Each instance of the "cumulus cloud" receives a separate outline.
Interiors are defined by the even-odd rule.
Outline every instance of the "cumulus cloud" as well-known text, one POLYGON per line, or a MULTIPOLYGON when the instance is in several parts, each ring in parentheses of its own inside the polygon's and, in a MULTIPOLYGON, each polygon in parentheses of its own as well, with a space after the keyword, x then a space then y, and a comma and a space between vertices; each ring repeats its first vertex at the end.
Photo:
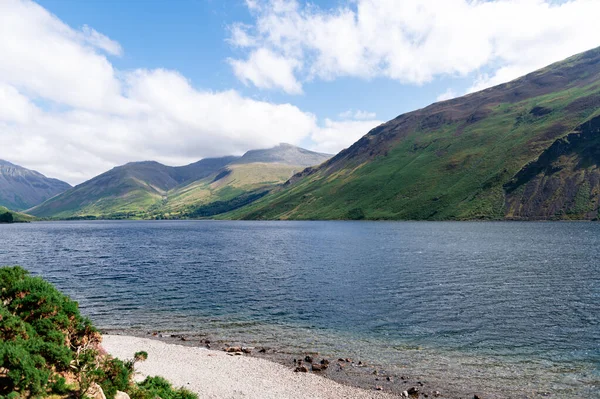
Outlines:
POLYGON ((316 151, 328 153, 337 153, 340 149, 347 148, 363 136, 369 131, 383 122, 375 120, 361 121, 349 120, 337 121, 326 119, 324 126, 315 129, 311 135, 311 139, 315 143, 312 149, 316 151))
POLYGON ((471 90, 480 89, 509 80, 553 62, 599 45, 596 16, 600 14, 600 2, 596 0, 575 0, 559 2, 552 0, 497 0, 492 2, 463 0, 349 0, 332 9, 321 9, 311 4, 302 5, 294 0, 254 0, 246 2, 256 21, 253 25, 237 25, 238 32, 231 37, 231 42, 247 49, 248 57, 232 61, 237 76, 243 81, 250 82, 262 88, 285 87, 272 80, 267 86, 253 76, 268 76, 271 65, 263 63, 265 70, 261 72, 261 67, 253 58, 258 51, 267 51, 273 56, 288 60, 294 67, 290 69, 280 60, 280 68, 293 73, 297 82, 319 79, 328 80, 343 76, 366 78, 387 77, 403 83, 422 84, 440 76, 466 76, 475 72, 478 77, 471 90), (486 68, 491 71, 486 75, 479 72, 486 68))
POLYGON ((260 48, 252 53, 246 61, 230 59, 229 61, 233 69, 234 73, 240 80, 246 84, 250 82, 259 88, 267 89, 280 88, 289 94, 302 94, 302 89, 301 84, 295 78, 294 71, 299 65, 298 61, 293 59, 280 56, 264 48, 260 48))
MULTIPOLYGON (((218 91, 200 90, 176 71, 162 69, 119 71, 114 68, 108 57, 122 54, 122 48, 118 43, 88 27, 79 30, 71 28, 40 6, 30 1, 4 0, 0 2, 0 124, 0 136, 5 144, 0 147, 0 157, 72 183, 78 183, 125 162, 151 159, 174 165, 189 163, 205 157, 240 154, 249 149, 270 147, 282 142, 296 144, 320 129, 315 116, 289 104, 276 104, 244 97, 234 90, 218 91)), ((275 83, 282 84, 283 78, 275 76, 275 83)))

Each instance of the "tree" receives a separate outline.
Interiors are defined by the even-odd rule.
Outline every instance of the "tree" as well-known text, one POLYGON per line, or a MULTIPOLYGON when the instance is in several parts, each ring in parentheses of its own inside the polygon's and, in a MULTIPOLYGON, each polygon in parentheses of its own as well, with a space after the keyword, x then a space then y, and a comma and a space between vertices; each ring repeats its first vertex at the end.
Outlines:
POLYGON ((0 223, 12 223, 15 221, 11 212, 6 212, 1 214, 0 215, 0 223))

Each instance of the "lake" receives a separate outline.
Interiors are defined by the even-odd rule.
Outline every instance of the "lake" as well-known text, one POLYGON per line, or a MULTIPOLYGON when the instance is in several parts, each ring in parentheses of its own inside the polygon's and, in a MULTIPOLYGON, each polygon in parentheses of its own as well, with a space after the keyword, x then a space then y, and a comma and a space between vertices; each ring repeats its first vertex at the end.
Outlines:
POLYGON ((391 371, 406 370, 433 380, 442 379, 458 385, 466 383, 509 397, 600 397, 600 224, 572 222, 256 222, 202 221, 82 221, 0 225, 0 265, 18 264, 47 279, 79 302, 82 310, 100 329, 154 330, 204 333, 291 350, 312 350, 333 355, 348 355, 374 362, 391 371))

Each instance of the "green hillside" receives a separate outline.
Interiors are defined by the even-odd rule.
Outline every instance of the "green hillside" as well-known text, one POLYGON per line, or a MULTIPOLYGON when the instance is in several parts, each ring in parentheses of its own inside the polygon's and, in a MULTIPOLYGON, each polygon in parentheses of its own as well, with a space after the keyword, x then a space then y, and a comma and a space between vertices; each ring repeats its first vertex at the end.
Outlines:
POLYGON ((117 167, 77 186, 29 210, 32 215, 49 218, 103 217, 122 218, 135 218, 146 217, 149 208, 161 204, 168 191, 194 178, 203 178, 213 173, 237 157, 222 157, 224 158, 206 159, 183 167, 171 167, 152 161, 136 162, 117 167))
POLYGON ((0 215, 7 214, 5 213, 10 213, 12 216, 12 221, 15 222, 30 222, 34 220, 35 219, 33 216, 26 214, 9 210, 8 208, 1 206, 0 207, 0 215))
POLYGON ((262 192, 283 183, 296 173, 301 171, 304 167, 274 163, 268 163, 257 162, 253 163, 228 165, 217 173, 208 177, 177 188, 168 193, 164 202, 154 210, 167 217, 194 217, 194 212, 200 207, 216 202, 230 201, 248 193, 262 192))
POLYGON ((434 104, 422 109, 402 115, 372 130, 352 146, 317 168, 310 168, 295 176, 280 189, 245 207, 223 216, 230 218, 261 219, 388 219, 445 220, 517 218, 521 219, 552 219, 556 218, 597 219, 600 188, 600 148, 598 127, 600 112, 600 49, 594 49, 537 71, 514 81, 462 97, 434 104))
POLYGON ((249 151, 241 157, 232 156, 202 160, 190 165, 179 167, 170 167, 151 161, 131 163, 117 167, 71 189, 27 211, 38 217, 57 219, 86 218, 137 218, 141 219, 202 217, 215 214, 212 210, 208 211, 205 207, 216 201, 219 211, 235 209, 264 194, 269 190, 285 182, 295 173, 310 165, 317 165, 329 159, 331 155, 316 153, 286 144, 282 144, 270 149, 249 151))

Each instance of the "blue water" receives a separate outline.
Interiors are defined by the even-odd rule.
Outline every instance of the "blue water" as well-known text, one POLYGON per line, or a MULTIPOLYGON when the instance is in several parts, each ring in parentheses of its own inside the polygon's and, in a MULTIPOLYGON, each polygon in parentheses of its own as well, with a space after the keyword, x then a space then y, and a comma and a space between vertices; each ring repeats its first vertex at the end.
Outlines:
POLYGON ((600 223, 275 222, 158 221, 154 222, 121 221, 117 222, 64 222, 0 225, 0 264, 19 264, 48 279, 79 302, 82 310, 101 328, 184 331, 215 334, 227 338, 275 346, 283 350, 314 350, 335 355, 350 355, 375 362, 392 371, 407 370, 431 381, 442 381, 459 386, 467 383, 503 397, 536 397, 549 393, 554 397, 600 397, 600 223))

